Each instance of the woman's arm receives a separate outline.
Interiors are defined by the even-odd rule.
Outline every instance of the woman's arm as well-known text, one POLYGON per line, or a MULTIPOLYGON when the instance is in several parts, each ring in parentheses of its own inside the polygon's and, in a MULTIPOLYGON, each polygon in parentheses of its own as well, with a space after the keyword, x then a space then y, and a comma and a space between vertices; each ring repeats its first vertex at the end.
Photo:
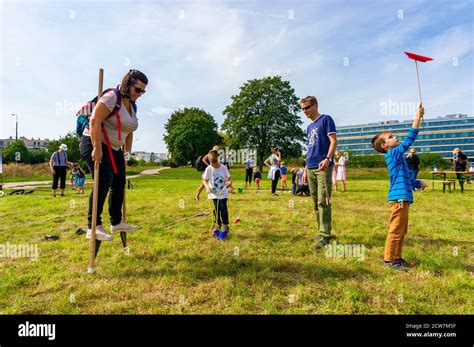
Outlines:
POLYGON ((133 132, 128 134, 125 140, 125 148, 126 152, 127 152, 131 153, 132 149, 133 141, 133 132))
POLYGON ((208 167, 210 164, 210 163, 208 159, 208 154, 206 154, 202 159, 203 163, 207 165, 208 167))
POLYGON ((274 152, 275 159, 279 162, 281 162, 281 154, 280 152, 276 152, 275 154, 274 152))
POLYGON ((271 167, 270 162, 269 164, 269 159, 267 158, 264 162, 265 165, 269 167, 271 167))
POLYGON ((95 107, 92 114, 90 121, 90 132, 92 144, 93 144, 92 159, 97 162, 101 161, 103 153, 102 154, 101 135, 101 130, 102 124, 108 116, 110 114, 110 110, 102 103, 98 103, 95 107))

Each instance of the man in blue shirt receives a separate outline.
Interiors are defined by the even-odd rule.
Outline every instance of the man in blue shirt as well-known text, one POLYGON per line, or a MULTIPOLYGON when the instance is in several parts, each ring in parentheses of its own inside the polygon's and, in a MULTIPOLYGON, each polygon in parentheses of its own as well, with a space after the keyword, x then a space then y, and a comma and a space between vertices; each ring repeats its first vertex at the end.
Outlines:
POLYGON ((317 99, 313 96, 309 96, 300 100, 300 106, 307 118, 311 119, 311 123, 307 128, 307 144, 308 150, 306 160, 306 165, 303 176, 303 183, 308 183, 311 195, 313 199, 315 207, 314 206, 320 238, 315 248, 319 249, 322 248, 328 244, 331 236, 331 206, 330 199, 332 188, 332 176, 333 158, 337 145, 336 128, 333 119, 328 115, 319 113, 317 99))

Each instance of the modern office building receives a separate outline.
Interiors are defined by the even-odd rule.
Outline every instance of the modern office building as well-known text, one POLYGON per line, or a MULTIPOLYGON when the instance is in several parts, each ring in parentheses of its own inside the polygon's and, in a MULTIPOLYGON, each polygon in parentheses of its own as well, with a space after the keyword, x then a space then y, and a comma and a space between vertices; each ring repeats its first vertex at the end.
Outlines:
MULTIPOLYGON (((447 159, 451 159, 453 155, 452 150, 457 147, 461 149, 471 160, 474 159, 474 117, 469 117, 463 114, 453 114, 431 119, 425 119, 425 128, 420 123, 420 132, 414 145, 418 153, 438 153, 447 159)), ((394 120, 358 125, 337 127, 338 149, 342 151, 348 151, 353 155, 358 155, 375 154, 371 144, 372 137, 381 131, 388 130, 397 136, 401 142, 411 127, 413 120, 401 121, 394 120)))

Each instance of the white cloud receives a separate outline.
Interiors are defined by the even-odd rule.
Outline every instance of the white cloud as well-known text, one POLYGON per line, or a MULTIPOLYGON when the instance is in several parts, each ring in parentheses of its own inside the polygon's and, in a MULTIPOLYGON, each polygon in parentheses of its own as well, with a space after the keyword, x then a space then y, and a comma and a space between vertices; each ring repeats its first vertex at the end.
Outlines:
POLYGON ((400 102, 409 102, 417 99, 416 78, 413 64, 402 53, 406 50, 434 56, 435 60, 422 66, 420 71, 425 105, 432 116, 456 112, 473 113, 473 76, 472 17, 468 13, 473 3, 465 2, 462 7, 436 2, 393 1, 389 2, 368 1, 357 3, 321 1, 316 3, 280 2, 273 4, 250 2, 237 3, 217 2, 121 2, 103 21, 103 13, 117 2, 79 3, 37 2, 7 3, 1 15, 1 73, 0 77, 2 118, 1 138, 13 135, 14 119, 10 113, 19 113, 20 135, 55 138, 74 128, 74 115, 55 115, 56 102, 82 103, 97 92, 97 67, 105 67, 105 86, 115 86, 129 68, 137 68, 146 73, 150 81, 146 93, 138 102, 140 124, 134 149, 164 152, 163 127, 169 114, 180 105, 200 107, 211 113, 222 124, 221 112, 246 80, 277 74, 290 81, 298 96, 317 95, 322 111, 333 114, 338 125, 368 122, 380 119, 380 102, 389 99, 400 102), (404 10, 404 20, 397 19, 398 9, 404 10), (343 57, 349 57, 349 66, 342 66, 343 57), (70 19, 71 6, 76 12, 76 19, 70 19), (452 65, 452 57, 458 57, 459 66, 452 65), (289 10, 294 10, 294 19, 288 19, 289 10), (16 57, 21 57, 21 66, 15 66, 16 57), (91 45, 91 38, 97 38, 99 44, 91 45))
POLYGON ((157 107, 152 108, 151 113, 155 115, 161 116, 165 116, 166 117, 170 115, 174 112, 174 109, 166 107, 161 106, 157 106, 157 107))

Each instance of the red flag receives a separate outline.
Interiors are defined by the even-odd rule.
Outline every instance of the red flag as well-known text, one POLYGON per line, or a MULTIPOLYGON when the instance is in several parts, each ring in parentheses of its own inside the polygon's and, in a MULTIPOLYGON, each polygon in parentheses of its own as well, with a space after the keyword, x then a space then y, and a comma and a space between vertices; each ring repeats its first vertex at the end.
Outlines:
POLYGON ((429 57, 416 54, 408 52, 404 52, 408 57, 409 58, 418 61, 425 62, 433 60, 433 59, 429 57))

